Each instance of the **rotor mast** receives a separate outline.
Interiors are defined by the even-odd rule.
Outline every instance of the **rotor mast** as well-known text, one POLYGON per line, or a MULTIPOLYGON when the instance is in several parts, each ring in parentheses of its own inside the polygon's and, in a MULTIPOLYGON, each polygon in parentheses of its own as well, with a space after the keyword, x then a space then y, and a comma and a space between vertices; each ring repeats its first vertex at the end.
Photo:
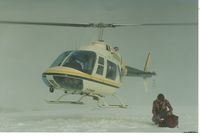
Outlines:
POLYGON ((103 41, 103 32, 104 28, 102 27, 97 28, 99 29, 98 32, 98 41, 103 41))
POLYGON ((111 28, 117 27, 113 24, 97 23, 97 24, 92 23, 91 26, 94 27, 98 28, 98 41, 103 41, 103 34, 104 28, 109 27, 113 27, 111 28))

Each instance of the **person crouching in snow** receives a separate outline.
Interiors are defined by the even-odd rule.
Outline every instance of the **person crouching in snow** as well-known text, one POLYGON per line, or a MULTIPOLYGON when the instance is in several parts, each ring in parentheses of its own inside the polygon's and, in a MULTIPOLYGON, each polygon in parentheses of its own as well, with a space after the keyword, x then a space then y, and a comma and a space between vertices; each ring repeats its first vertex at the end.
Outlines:
POLYGON ((171 105, 167 99, 164 98, 166 97, 162 94, 158 94, 157 99, 153 101, 153 106, 152 111, 153 115, 152 120, 155 124, 157 124, 161 127, 167 127, 167 116, 172 115, 172 113, 173 109, 171 105))

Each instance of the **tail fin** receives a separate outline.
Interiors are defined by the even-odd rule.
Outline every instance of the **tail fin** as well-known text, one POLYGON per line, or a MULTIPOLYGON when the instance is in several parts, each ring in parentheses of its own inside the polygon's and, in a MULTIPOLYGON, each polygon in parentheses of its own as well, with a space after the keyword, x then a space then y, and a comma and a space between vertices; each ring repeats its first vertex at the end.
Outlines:
POLYGON ((149 68, 151 64, 150 52, 149 52, 144 66, 144 72, 148 72, 149 68))

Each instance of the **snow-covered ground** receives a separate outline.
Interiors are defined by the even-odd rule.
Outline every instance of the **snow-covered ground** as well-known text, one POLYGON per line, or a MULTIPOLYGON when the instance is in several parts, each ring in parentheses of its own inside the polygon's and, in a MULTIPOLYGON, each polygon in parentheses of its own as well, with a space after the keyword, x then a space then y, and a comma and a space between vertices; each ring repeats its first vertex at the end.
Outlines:
POLYGON ((198 132, 198 116, 197 110, 188 110, 187 113, 184 109, 188 108, 192 109, 192 107, 188 107, 180 108, 177 112, 179 116, 179 127, 175 128, 160 128, 153 124, 151 120, 151 107, 129 107, 126 109, 105 109, 86 106, 68 106, 66 105, 59 109, 58 108, 54 109, 54 108, 46 110, 40 110, 40 109, 21 111, 4 110, 0 110, 0 132, 181 132, 179 133, 186 132, 198 132), (65 109, 62 108, 65 107, 65 109))

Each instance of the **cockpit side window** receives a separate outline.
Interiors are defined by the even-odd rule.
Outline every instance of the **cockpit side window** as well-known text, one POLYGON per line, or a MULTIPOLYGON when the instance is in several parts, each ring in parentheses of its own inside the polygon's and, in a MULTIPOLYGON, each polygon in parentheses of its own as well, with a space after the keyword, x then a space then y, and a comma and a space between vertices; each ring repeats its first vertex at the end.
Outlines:
POLYGON ((96 59, 96 53, 95 53, 91 51, 75 51, 73 52, 72 52, 68 58, 67 58, 63 64, 64 67, 68 67, 73 68, 77 70, 81 71, 88 74, 91 74, 93 70, 96 59))
POLYGON ((99 56, 98 63, 98 65, 96 73, 100 75, 103 75, 104 67, 104 58, 99 56))
POLYGON ((116 64, 108 60, 107 61, 107 67, 106 78, 113 80, 117 79, 116 78, 117 67, 116 64))
POLYGON ((67 51, 65 52, 64 52, 58 56, 54 62, 49 66, 51 67, 60 66, 65 58, 73 51, 67 51))

